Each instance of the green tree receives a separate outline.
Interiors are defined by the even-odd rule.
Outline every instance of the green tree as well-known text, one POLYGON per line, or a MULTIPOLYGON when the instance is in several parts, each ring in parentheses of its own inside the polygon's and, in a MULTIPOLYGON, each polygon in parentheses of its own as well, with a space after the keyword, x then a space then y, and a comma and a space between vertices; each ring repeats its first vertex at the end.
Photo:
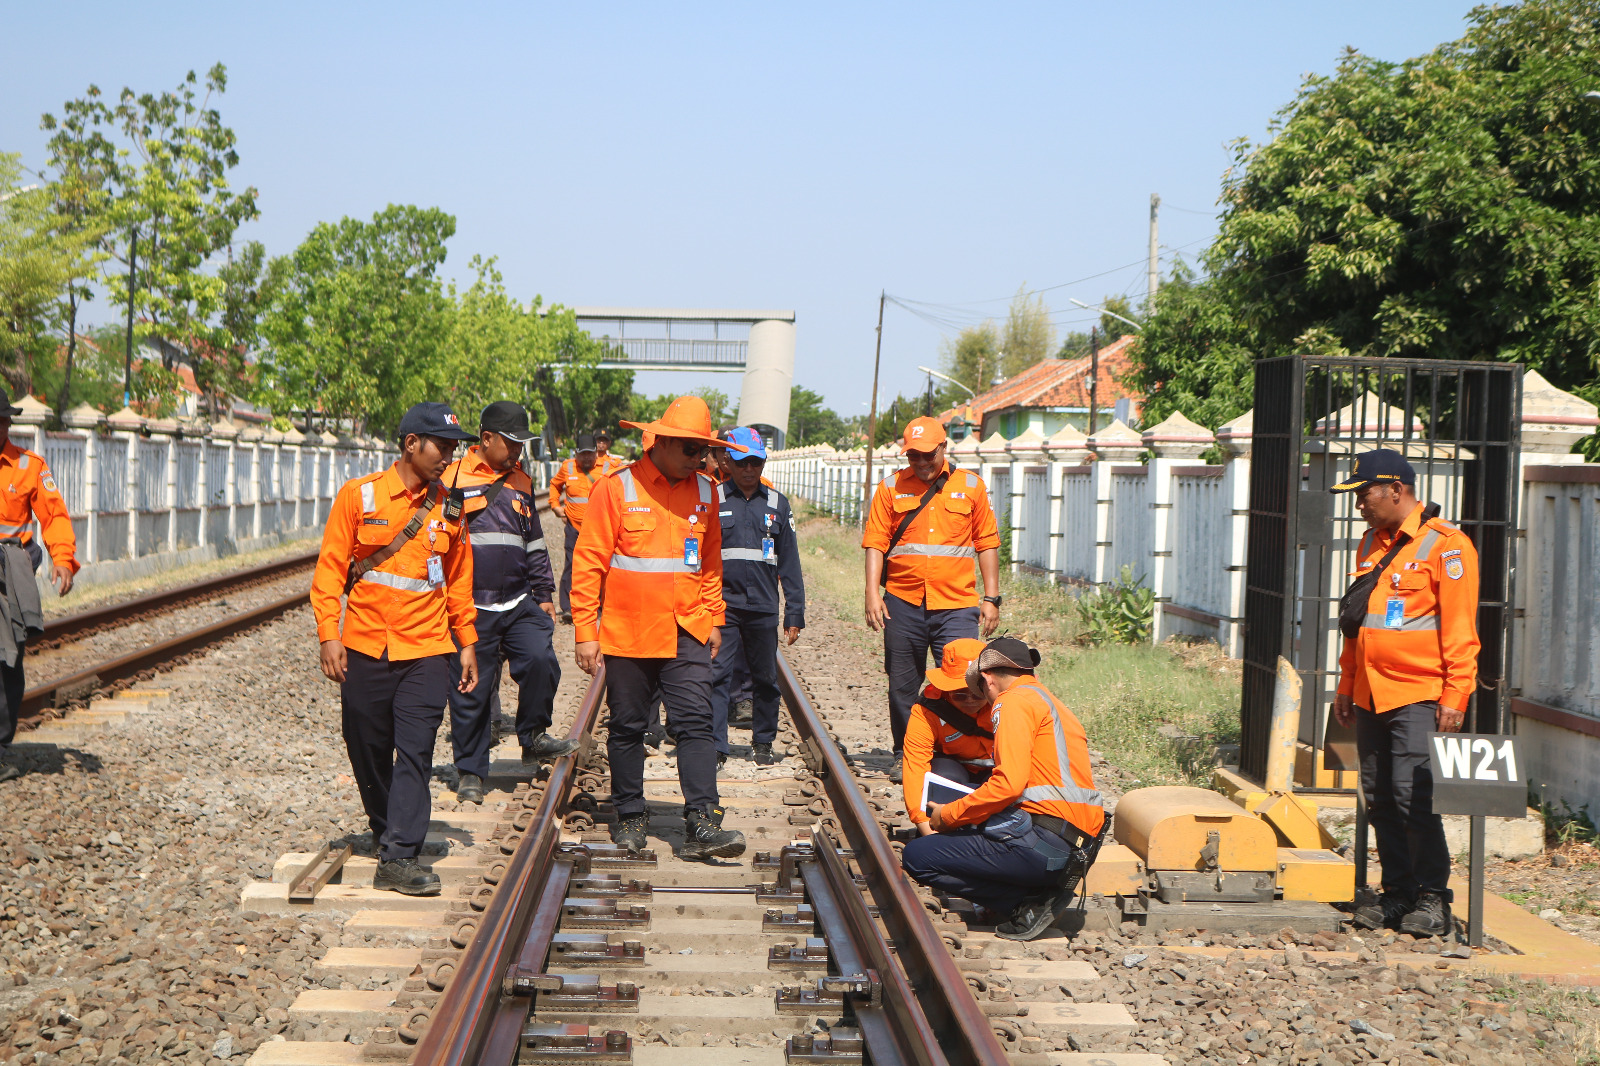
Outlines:
POLYGON ((1029 296, 1025 283, 1014 297, 1009 309, 1001 345, 1003 354, 1002 371, 1009 378, 1053 356, 1057 350, 1055 330, 1042 297, 1037 295, 1029 296))
POLYGON ((368 222, 346 217, 337 223, 320 223, 275 271, 274 291, 260 328, 266 344, 261 356, 259 399, 279 414, 302 412, 308 425, 314 408, 333 418, 357 417, 377 432, 391 432, 409 405, 442 393, 444 382, 443 338, 449 326, 449 305, 436 275, 456 226, 454 217, 438 209, 389 204, 368 222))
MULTIPOLYGON (((942 371, 976 393, 981 393, 989 388, 999 356, 1001 340, 998 328, 991 322, 985 322, 980 325, 964 329, 952 340, 947 338, 941 347, 940 364, 942 371)), ((951 390, 951 396, 965 399, 967 395, 963 390, 945 384, 945 389, 951 390)), ((960 402, 952 398, 948 402, 960 402)))
POLYGON ((1519 5, 1476 8, 1464 37, 1398 65, 1347 52, 1333 75, 1308 77, 1264 144, 1237 143, 1234 166, 1224 178, 1219 237, 1202 260, 1206 278, 1162 290, 1137 350, 1140 385, 1151 399, 1145 419, 1158 420, 1175 407, 1211 426, 1251 406, 1251 359, 1301 352, 1345 352, 1362 356, 1516 360, 1538 369, 1555 384, 1600 398, 1596 377, 1600 330, 1600 107, 1584 99, 1600 57, 1600 37, 1593 0, 1533 0, 1519 5))
POLYGON ((844 420, 834 411, 826 406, 823 395, 802 386, 792 385, 787 443, 791 447, 800 447, 817 444, 826 444, 836 447, 844 447, 847 430, 844 420))

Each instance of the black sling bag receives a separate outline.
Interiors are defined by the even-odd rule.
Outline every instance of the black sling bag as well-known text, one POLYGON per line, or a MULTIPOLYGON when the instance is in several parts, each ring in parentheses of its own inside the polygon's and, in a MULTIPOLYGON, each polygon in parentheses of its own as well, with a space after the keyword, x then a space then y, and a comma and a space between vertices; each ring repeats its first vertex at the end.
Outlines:
MULTIPOLYGON (((1412 538, 1402 533, 1374 568, 1354 579, 1340 600, 1339 619, 1339 629, 1346 639, 1355 640, 1364 624, 1371 593, 1387 568, 1399 552, 1412 538)), ((1439 515, 1439 504, 1429 503, 1424 509, 1421 521, 1425 522, 1439 515)))
POLYGON ((397 553, 420 532, 426 517, 439 502, 441 485, 434 483, 429 488, 421 505, 414 511, 406 525, 388 544, 371 554, 349 564, 344 591, 347 597, 358 581, 367 573, 377 568, 397 553))
POLYGON ((980 726, 974 717, 964 714, 957 710, 945 699, 929 700, 919 700, 919 705, 931 712, 948 726, 967 736, 974 736, 994 740, 994 733, 980 726))
POLYGON ((907 531, 911 523, 931 502, 942 490, 948 480, 949 472, 941 473, 929 489, 921 498, 917 507, 906 515, 892 534, 884 553, 885 558, 880 574, 880 587, 886 587, 889 564, 889 556, 907 531))

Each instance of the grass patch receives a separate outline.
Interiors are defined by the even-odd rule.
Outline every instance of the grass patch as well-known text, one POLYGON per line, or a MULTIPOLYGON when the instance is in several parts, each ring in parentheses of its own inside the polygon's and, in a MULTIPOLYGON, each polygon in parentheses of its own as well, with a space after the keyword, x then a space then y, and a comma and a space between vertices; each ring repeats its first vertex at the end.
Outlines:
POLYGON ((1585 988, 1551 985, 1541 981, 1524 981, 1503 978, 1488 994, 1489 999, 1507 1004, 1530 1014, 1545 1017, 1556 1024, 1572 1026, 1576 1055, 1575 1062, 1581 1066, 1600 1064, 1600 993, 1585 988))

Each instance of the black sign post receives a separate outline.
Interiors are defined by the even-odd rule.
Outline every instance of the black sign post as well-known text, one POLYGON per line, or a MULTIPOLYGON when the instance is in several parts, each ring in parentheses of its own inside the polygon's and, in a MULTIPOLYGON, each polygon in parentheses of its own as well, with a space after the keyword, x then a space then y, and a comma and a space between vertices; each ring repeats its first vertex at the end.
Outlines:
POLYGON ((1439 814, 1462 814, 1470 816, 1470 854, 1468 944, 1475 947, 1482 945, 1483 877, 1486 816, 1517 818, 1526 817, 1527 787, 1516 737, 1491 734, 1432 733, 1429 740, 1430 763, 1434 784, 1434 811, 1439 814))

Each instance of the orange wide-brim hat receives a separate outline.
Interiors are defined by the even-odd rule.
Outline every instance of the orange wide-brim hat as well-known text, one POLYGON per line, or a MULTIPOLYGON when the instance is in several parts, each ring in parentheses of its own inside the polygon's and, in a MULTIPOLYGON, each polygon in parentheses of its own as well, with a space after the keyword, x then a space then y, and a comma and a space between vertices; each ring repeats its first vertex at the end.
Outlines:
POLYGON ((676 398, 656 421, 648 422, 621 421, 621 425, 639 429, 646 434, 697 440, 712 446, 735 448, 741 452, 749 451, 746 447, 722 440, 715 435, 708 407, 699 396, 687 395, 676 398))
POLYGON ((925 671, 928 684, 945 692, 968 689, 967 671, 969 664, 978 658, 985 648, 985 643, 975 638, 962 638, 948 642, 944 647, 940 665, 925 671))

